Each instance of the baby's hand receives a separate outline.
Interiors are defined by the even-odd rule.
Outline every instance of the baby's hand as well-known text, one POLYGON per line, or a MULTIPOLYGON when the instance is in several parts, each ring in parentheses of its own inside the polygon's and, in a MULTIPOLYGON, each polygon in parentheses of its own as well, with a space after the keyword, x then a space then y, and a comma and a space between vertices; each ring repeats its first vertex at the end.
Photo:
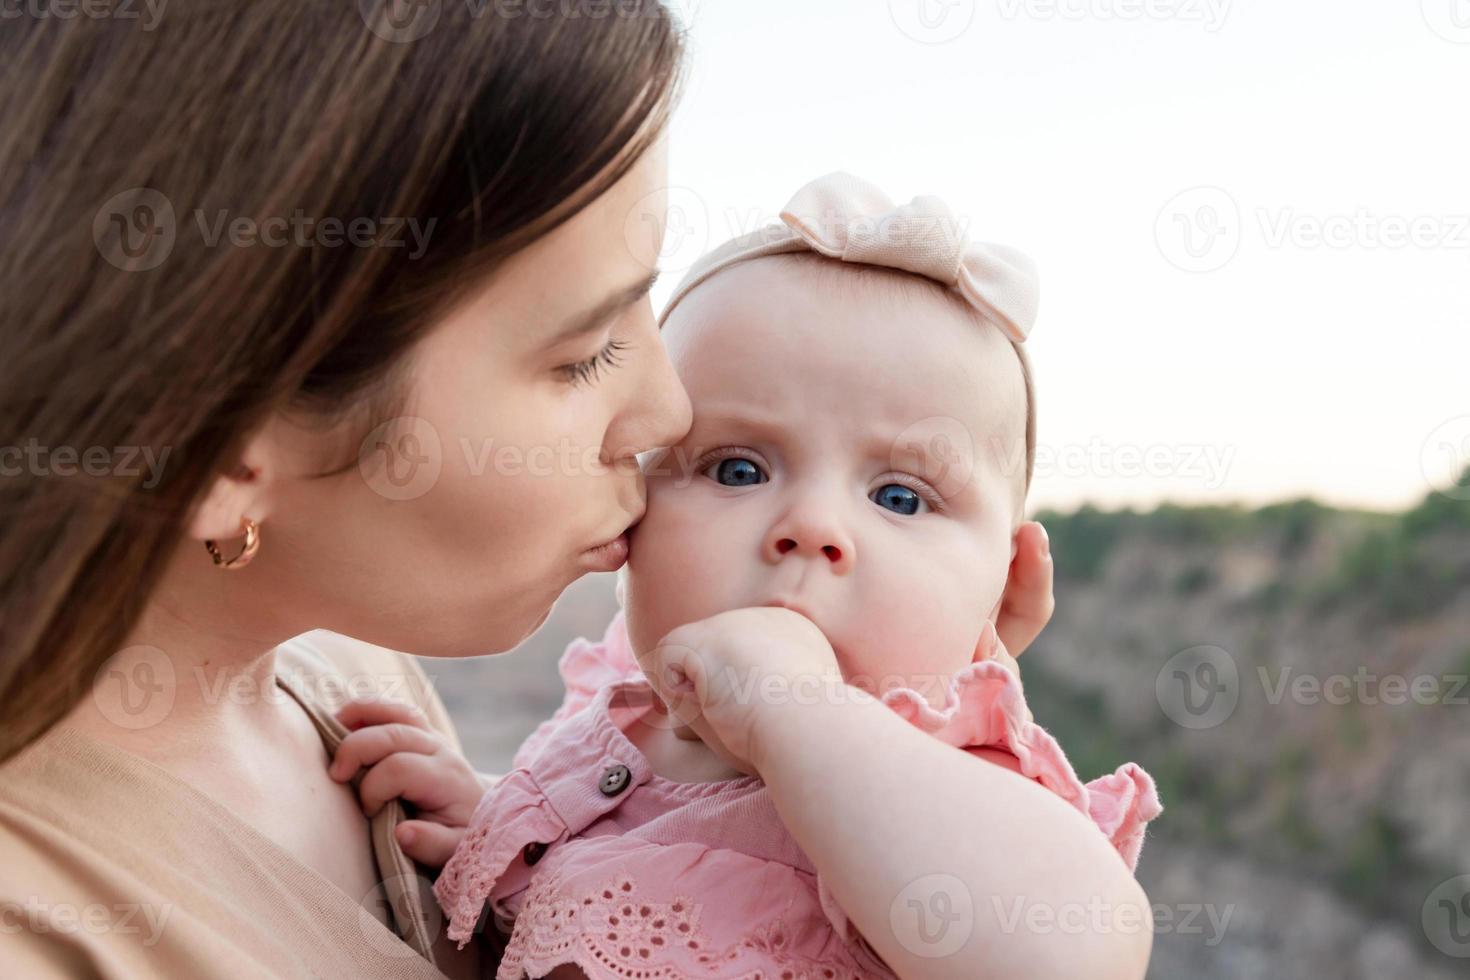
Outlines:
POLYGON ((827 697, 861 696, 861 692, 844 684, 831 644, 817 626, 800 613, 778 607, 752 607, 729 611, 671 630, 653 651, 638 654, 641 667, 673 715, 694 729, 707 746, 731 766, 747 774, 758 775, 759 749, 755 736, 771 719, 769 712, 827 697))
POLYGON ((343 707, 336 717, 352 732, 340 743, 328 773, 337 782, 347 782, 362 768, 369 769, 357 788, 364 813, 371 819, 390 799, 401 798, 416 806, 419 818, 402 822, 394 831, 399 845, 408 856, 429 867, 442 867, 457 846, 485 789, 469 762, 453 748, 430 725, 422 711, 411 705, 387 701, 356 700, 343 707))

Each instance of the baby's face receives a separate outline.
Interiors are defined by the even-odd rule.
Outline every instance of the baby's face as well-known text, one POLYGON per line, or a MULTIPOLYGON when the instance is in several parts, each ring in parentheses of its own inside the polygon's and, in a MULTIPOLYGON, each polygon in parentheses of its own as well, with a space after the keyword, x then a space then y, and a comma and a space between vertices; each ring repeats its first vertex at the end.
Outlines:
POLYGON ((693 404, 693 426, 684 441, 647 461, 647 511, 633 535, 624 595, 633 649, 646 650, 679 625, 735 608, 775 604, 791 607, 811 618, 830 640, 846 681, 876 694, 898 685, 913 687, 938 704, 944 679, 974 659, 986 620, 993 621, 1007 578, 1024 482, 1025 393, 1019 359, 999 330, 968 317, 957 299, 921 280, 895 281, 896 274, 819 267, 820 259, 781 257, 749 261, 721 272, 690 294, 672 314, 664 330, 671 357, 693 404))

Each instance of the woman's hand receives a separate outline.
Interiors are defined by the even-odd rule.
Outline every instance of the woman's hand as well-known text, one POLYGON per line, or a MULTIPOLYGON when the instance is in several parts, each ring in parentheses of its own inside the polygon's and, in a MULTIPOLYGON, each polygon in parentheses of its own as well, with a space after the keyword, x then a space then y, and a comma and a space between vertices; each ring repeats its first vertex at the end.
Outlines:
POLYGON ((799 613, 778 607, 752 607, 728 611, 678 628, 667 634, 653 651, 639 655, 640 665, 673 716, 691 727, 725 763, 747 774, 758 775, 759 751, 756 736, 771 720, 772 712, 826 697, 864 697, 863 693, 844 684, 831 644, 817 626, 799 613))
POLYGON ((415 706, 390 701, 356 700, 343 707, 336 717, 352 732, 340 743, 328 773, 336 782, 348 782, 363 768, 368 769, 357 788, 363 811, 370 819, 391 799, 401 798, 416 806, 419 818, 401 822, 394 832, 398 843, 407 856, 428 867, 442 867, 460 841, 486 787, 466 759, 451 747, 415 706))

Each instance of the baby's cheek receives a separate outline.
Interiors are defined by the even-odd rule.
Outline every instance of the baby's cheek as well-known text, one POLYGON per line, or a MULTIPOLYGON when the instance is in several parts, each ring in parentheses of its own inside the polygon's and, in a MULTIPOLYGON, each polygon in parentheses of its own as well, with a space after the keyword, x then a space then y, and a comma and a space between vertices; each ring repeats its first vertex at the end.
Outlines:
POLYGON ((625 591, 629 630, 636 649, 649 647, 673 628, 725 610, 718 590, 728 577, 721 573, 720 563, 729 552, 717 541, 711 540, 714 518, 702 518, 683 501, 663 499, 650 494, 648 509, 636 531, 626 572, 625 591))
MULTIPOLYGON (((977 643, 989 612, 1004 586, 1005 570, 994 561, 986 561, 970 549, 933 552, 911 562, 891 556, 885 576, 870 583, 847 634, 853 639, 843 674, 862 675, 875 681, 879 692, 900 685, 917 691, 935 706, 942 705, 950 677, 973 660, 977 643)), ((868 684, 859 684, 850 677, 849 681, 870 690, 868 684)))
POLYGON ((939 689, 947 676, 968 661, 961 649, 964 645, 960 618, 950 604, 939 600, 933 591, 918 589, 877 590, 880 597, 864 602, 854 617, 843 629, 845 636, 834 640, 843 658, 842 669, 847 682, 877 695, 896 687, 906 687, 927 695, 927 689, 939 689))

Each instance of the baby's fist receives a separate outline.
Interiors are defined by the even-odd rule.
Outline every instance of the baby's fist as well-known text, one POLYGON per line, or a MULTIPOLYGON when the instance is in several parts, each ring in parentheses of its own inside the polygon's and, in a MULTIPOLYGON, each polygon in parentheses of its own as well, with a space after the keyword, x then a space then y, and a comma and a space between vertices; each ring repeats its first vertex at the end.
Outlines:
POLYGON ((797 612, 778 607, 751 607, 724 612, 671 630, 652 651, 639 654, 640 665, 673 714, 691 727, 724 762, 745 773, 758 775, 761 762, 758 733, 782 711, 844 685, 831 643, 812 621, 797 612))

